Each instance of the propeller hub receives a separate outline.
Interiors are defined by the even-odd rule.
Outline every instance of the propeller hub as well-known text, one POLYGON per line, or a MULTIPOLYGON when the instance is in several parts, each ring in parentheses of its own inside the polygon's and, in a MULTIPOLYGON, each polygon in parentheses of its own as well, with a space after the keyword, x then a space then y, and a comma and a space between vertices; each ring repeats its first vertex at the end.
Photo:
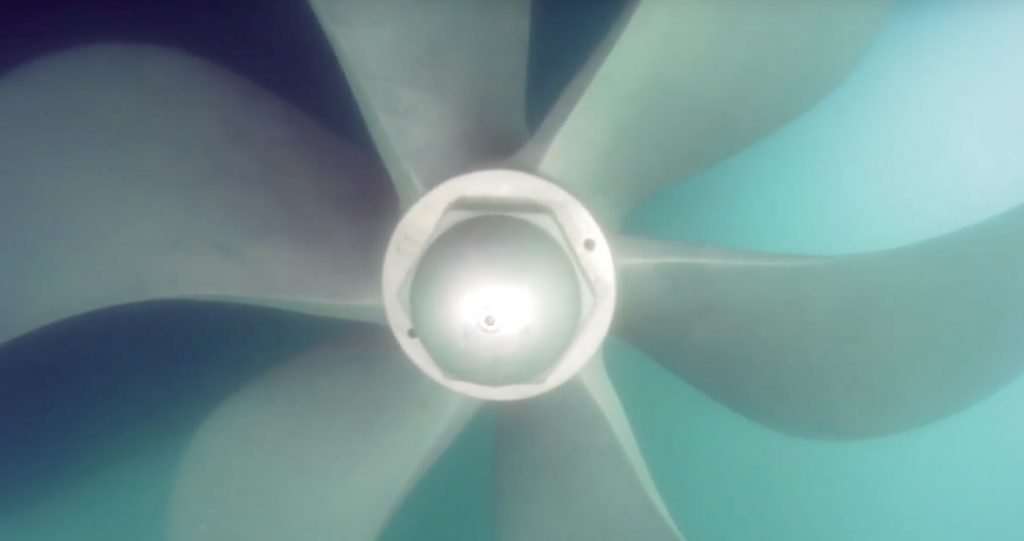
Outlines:
POLYGON ((441 371, 449 377, 478 384, 496 386, 538 381, 553 368, 573 338, 580 319, 582 293, 576 270, 569 256, 555 238, 526 220, 505 215, 491 215, 470 218, 454 225, 443 233, 429 246, 416 268, 411 282, 410 307, 414 332, 441 371))
POLYGON ((462 394, 489 400, 511 400, 528 398, 551 390, 575 375, 598 351, 610 324, 615 298, 614 267, 608 245, 598 225, 582 205, 562 189, 536 176, 505 170, 485 170, 450 179, 426 194, 408 210, 393 234, 384 265, 384 301, 389 324, 408 357, 431 378, 462 394))

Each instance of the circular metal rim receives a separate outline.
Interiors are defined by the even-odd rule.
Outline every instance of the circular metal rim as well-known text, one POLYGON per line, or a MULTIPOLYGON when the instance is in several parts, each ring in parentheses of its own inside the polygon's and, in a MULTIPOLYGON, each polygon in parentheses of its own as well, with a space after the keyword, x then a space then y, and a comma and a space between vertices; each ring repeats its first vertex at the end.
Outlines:
POLYGON ((506 401, 527 399, 553 390, 577 375, 599 351, 610 328, 616 301, 615 267, 610 246, 598 223, 581 203, 561 187, 529 173, 503 169, 488 169, 457 176, 438 185, 409 208, 396 227, 386 250, 383 271, 383 301, 388 323, 396 340, 413 363, 436 382, 458 393, 483 400, 506 401), (548 375, 539 382, 500 386, 490 386, 447 378, 412 331, 411 318, 402 302, 402 287, 415 270, 420 258, 432 242, 443 217, 459 203, 466 201, 515 204, 525 202, 547 211, 557 224, 591 295, 589 309, 582 316, 575 337, 548 375))

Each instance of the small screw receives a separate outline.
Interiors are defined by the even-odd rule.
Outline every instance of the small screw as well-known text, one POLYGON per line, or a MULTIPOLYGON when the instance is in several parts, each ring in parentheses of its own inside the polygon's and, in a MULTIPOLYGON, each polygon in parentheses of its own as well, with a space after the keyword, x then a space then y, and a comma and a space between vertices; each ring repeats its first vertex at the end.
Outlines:
POLYGON ((596 247, 596 242, 592 239, 589 238, 584 240, 583 245, 584 249, 588 251, 593 251, 596 247))

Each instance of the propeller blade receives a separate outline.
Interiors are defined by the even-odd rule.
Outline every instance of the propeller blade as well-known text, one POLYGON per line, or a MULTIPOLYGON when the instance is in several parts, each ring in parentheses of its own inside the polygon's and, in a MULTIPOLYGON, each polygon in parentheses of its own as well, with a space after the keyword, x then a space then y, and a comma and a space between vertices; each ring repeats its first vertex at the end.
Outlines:
POLYGON ((506 158, 526 140, 525 99, 530 20, 530 0, 450 0, 426 2, 418 0, 309 0, 342 65, 372 135, 388 169, 403 207, 407 207, 433 185, 487 162, 506 158))
POLYGON ((831 258, 772 256, 625 238, 618 245, 620 301, 616 330, 671 370, 726 405, 751 418, 784 431, 812 437, 845 438, 879 435, 908 429, 962 409, 1004 385, 1021 373, 1024 311, 1024 207, 1017 208, 951 234, 893 250, 831 258))
POLYGON ((544 539, 578 541, 635 539, 649 541, 679 541, 683 539, 659 494, 632 433, 629 422, 601 360, 594 360, 579 378, 548 394, 528 401, 505 404, 500 411, 496 462, 497 480, 497 529, 500 541, 528 541, 544 539))
POLYGON ((573 192, 607 223, 616 224, 638 201, 663 186, 706 167, 753 142, 817 102, 844 78, 879 28, 893 0, 796 0, 764 6, 754 0, 639 0, 633 3, 563 94, 519 159, 573 192))
POLYGON ((136 46, 93 46, 45 57, 14 70, 0 81, 0 118, 15 129, 0 129, 0 297, 7 308, 0 312, 0 343, 65 317, 113 305, 162 298, 209 298, 265 305, 362 320, 381 321, 377 263, 389 230, 383 226, 392 206, 385 189, 371 187, 380 173, 369 159, 354 152, 295 109, 249 83, 199 60, 160 48, 136 46))
POLYGON ((423 376, 405 357, 386 329, 374 329, 357 340, 339 340, 297 359, 268 374, 227 401, 201 428, 188 450, 181 466, 171 510, 171 540, 195 541, 237 539, 278 541, 284 539, 374 541, 408 492, 463 427, 477 407, 475 402, 450 392, 423 376))

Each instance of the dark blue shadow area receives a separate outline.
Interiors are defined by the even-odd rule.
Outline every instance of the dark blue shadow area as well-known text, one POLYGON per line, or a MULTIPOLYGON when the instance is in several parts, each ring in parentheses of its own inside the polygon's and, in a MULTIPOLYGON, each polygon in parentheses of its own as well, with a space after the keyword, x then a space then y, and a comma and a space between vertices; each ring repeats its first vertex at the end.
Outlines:
POLYGON ((91 43, 115 41, 162 45, 189 52, 232 70, 281 96, 350 141, 369 148, 369 139, 353 98, 334 56, 310 9, 304 1, 242 2, 227 0, 175 0, 148 2, 124 0, 14 0, 4 2, 0 10, 0 74, 14 66, 40 55, 91 43))
MULTIPOLYGON (((105 41, 123 41, 162 45, 187 51, 235 71, 293 103, 343 137, 366 147, 370 146, 368 134, 343 75, 324 36, 306 2, 240 2, 229 0, 173 0, 150 2, 123 0, 19 0, 5 3, 0 22, 0 73, 36 56, 86 44, 105 41)), ((627 4, 627 0, 534 0, 531 37, 528 117, 532 126, 537 125, 555 99, 627 4)))
POLYGON ((87 315, 39 330, 0 347, 0 514, 30 504, 78 477, 116 464, 142 448, 183 446, 194 429, 213 408, 245 382, 333 334, 359 325, 269 310, 228 305, 168 302, 131 305, 87 315))

